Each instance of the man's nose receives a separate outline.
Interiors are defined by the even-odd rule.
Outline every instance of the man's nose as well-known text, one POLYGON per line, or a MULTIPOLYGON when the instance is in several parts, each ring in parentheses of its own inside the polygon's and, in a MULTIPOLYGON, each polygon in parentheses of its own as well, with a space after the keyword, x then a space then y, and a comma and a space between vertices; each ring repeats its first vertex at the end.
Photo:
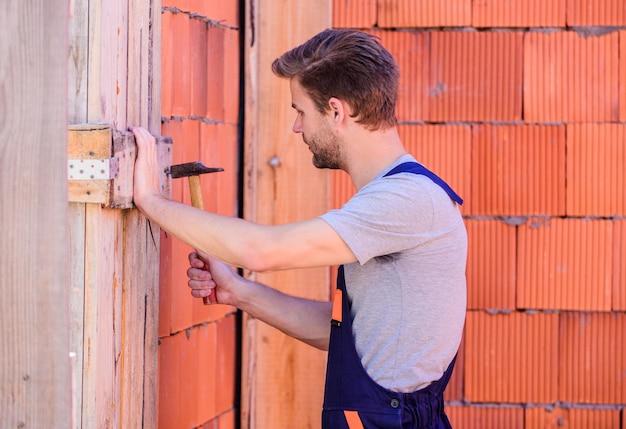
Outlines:
POLYGON ((301 122, 298 117, 294 122, 292 127, 292 131, 295 133, 301 133, 302 131, 301 122))

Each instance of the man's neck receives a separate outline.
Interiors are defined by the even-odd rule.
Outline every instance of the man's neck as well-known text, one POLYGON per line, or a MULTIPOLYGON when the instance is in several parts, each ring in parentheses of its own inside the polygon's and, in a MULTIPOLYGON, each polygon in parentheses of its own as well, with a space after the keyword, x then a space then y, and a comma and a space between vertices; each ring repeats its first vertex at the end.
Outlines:
POLYGON ((382 171, 394 162, 399 158, 407 153, 401 141, 397 132, 397 128, 393 127, 385 130, 369 131, 364 131, 355 135, 350 138, 350 145, 347 160, 346 172, 349 174, 357 191, 376 177, 382 171))

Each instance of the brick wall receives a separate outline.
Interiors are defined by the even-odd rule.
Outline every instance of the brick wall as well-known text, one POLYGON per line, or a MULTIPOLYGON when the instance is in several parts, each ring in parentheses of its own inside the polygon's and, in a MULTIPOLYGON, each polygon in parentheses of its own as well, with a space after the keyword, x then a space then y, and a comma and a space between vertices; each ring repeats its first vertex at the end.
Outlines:
MULTIPOLYGON (((365 29, 379 36, 401 65, 401 85, 398 112, 400 134, 408 150, 452 185, 466 199, 463 210, 469 234, 468 281, 468 309, 465 332, 456 369, 446 395, 450 420, 455 428, 626 428, 626 234, 626 181, 623 169, 626 157, 626 75, 626 3, 622 0, 350 0, 334 0, 333 26, 365 29)), ((335 174, 332 205, 337 206, 353 193, 350 184, 335 174)))
MULTIPOLYGON (((446 394, 449 416, 455 428, 626 428, 626 221, 625 177, 622 170, 626 155, 626 8, 624 0, 334 0, 333 26, 365 29, 379 35, 399 62, 402 75, 398 112, 400 133, 409 151, 450 183, 466 199, 463 208, 469 235, 467 327, 453 377, 446 394)), ((174 162, 200 160, 207 165, 224 167, 227 171, 203 178, 206 209, 237 216, 237 157, 239 37, 237 1, 163 0, 162 105, 162 133, 175 139, 174 162)), ((236 317, 234 308, 218 306, 206 307, 189 296, 185 273, 189 248, 170 237, 163 236, 159 331, 160 395, 159 428, 234 428, 237 421, 236 317)), ((335 174, 331 206, 337 206, 354 192, 346 178, 335 174)), ((173 182, 173 198, 190 203, 185 181, 173 182)))
MULTIPOLYGON (((240 58, 239 45, 238 1, 162 0, 162 134, 173 137, 173 163, 200 161, 206 165, 223 167, 226 171, 201 177, 205 209, 237 217, 239 73, 240 58)), ((226 429, 235 428, 238 420, 237 397, 238 386, 237 361, 237 325, 235 309, 227 306, 204 306, 200 300, 192 298, 186 283, 187 255, 192 249, 170 236, 162 235, 159 323, 159 403, 158 424, 161 429, 197 428, 226 429)), ((188 185, 184 178, 172 182, 173 199, 190 204, 188 185)))

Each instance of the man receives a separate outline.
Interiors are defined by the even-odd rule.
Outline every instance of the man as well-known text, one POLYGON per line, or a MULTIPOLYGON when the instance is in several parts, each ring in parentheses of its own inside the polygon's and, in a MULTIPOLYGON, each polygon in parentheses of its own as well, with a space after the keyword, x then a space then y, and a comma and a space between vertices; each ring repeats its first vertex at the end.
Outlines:
POLYGON ((465 274, 467 236, 458 205, 463 201, 441 180, 415 161, 406 151, 397 133, 395 112, 399 75, 394 59, 373 36, 353 30, 326 30, 276 59, 272 66, 274 74, 290 80, 292 103, 297 115, 292 130, 301 134, 317 168, 342 169, 348 173, 358 193, 340 209, 309 220, 289 224, 269 226, 209 213, 161 197, 159 190, 154 139, 142 128, 133 128, 139 148, 135 177, 135 203, 140 210, 170 233, 199 250, 190 255, 189 283, 194 297, 208 296, 214 288, 219 302, 234 306, 298 339, 329 352, 322 423, 324 428, 444 428, 450 426, 443 409, 443 391, 450 377, 461 336, 465 314, 465 274), (287 295, 239 276, 228 266, 232 265, 258 271, 340 265, 335 303, 313 301, 287 295))

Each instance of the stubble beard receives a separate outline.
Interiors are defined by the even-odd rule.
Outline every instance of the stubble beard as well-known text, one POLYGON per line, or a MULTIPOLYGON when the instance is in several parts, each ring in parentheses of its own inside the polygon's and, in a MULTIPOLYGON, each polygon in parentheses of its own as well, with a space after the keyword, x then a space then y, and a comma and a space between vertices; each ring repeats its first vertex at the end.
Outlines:
POLYGON ((329 129, 321 129, 318 133, 309 139, 303 135, 303 139, 313 154, 312 162, 315 167, 321 169, 342 169, 343 165, 341 157, 341 146, 336 135, 332 133, 329 129))

